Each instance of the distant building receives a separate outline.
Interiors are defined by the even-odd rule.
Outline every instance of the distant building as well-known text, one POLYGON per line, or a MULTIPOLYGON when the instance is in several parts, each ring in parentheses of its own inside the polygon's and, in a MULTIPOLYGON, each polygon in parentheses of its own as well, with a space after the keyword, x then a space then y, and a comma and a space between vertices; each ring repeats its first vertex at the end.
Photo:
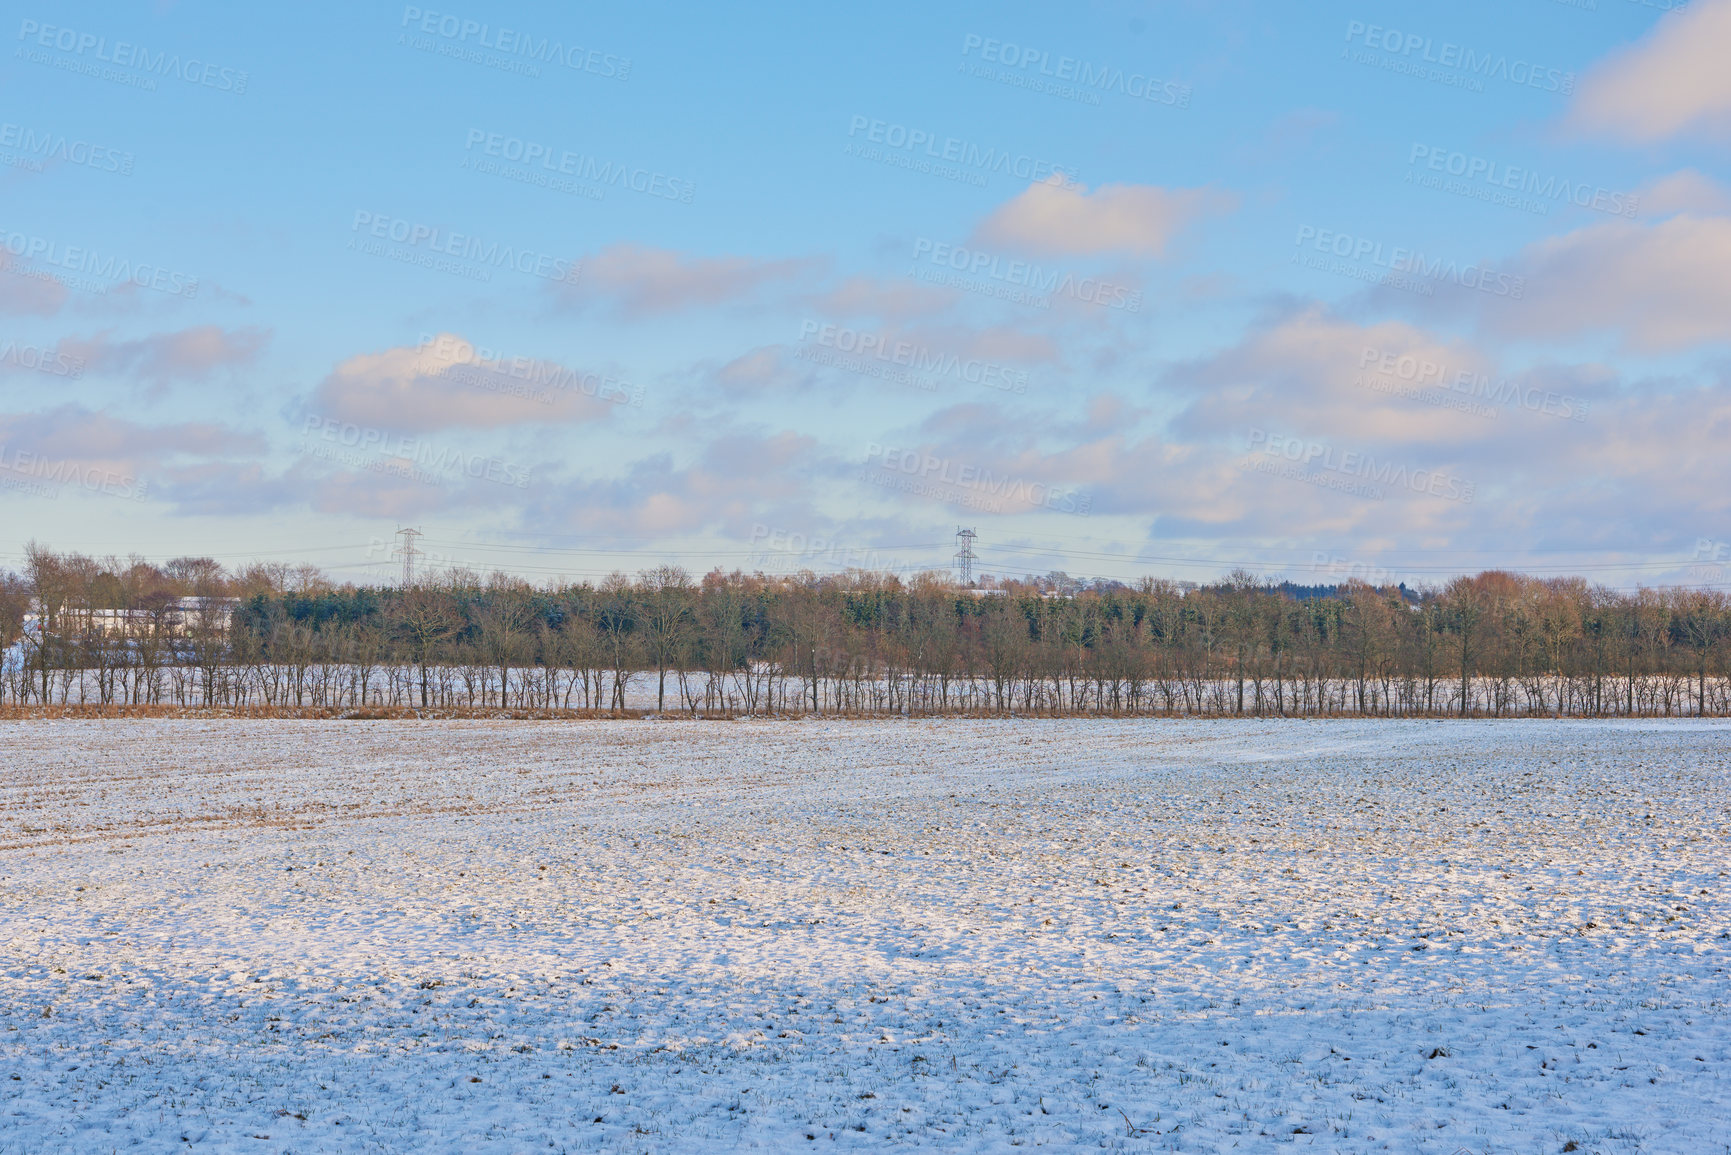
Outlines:
MULTIPOLYGON (((63 606, 54 614, 54 632, 63 637, 73 637, 96 632, 104 636, 186 638, 208 632, 225 637, 240 602, 239 598, 188 596, 168 600, 153 608, 122 608, 63 606)), ((33 636, 41 632, 44 615, 40 603, 33 599, 24 620, 25 631, 33 636)))

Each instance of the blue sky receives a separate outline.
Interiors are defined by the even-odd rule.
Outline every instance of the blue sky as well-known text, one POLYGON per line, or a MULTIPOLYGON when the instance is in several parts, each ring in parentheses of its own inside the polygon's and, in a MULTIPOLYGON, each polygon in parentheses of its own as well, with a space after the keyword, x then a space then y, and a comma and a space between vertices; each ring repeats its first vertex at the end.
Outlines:
POLYGON ((102 554, 310 560, 357 582, 391 573, 393 531, 417 525, 432 563, 584 578, 663 560, 770 570, 945 567, 957 525, 974 525, 988 572, 1203 579, 1236 566, 1300 581, 1426 580, 1499 565, 1606 581, 1729 585, 1731 201, 1725 190, 1731 6, 1521 0, 1503 4, 758 5, 749 14, 697 5, 23 5, 10 16, 0 128, 0 526, 0 563, 30 540, 102 554))

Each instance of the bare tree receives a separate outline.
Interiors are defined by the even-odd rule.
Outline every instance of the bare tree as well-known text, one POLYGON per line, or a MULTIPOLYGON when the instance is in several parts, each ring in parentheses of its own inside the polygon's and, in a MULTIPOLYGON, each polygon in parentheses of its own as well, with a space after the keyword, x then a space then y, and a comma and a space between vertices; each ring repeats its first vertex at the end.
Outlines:
POLYGON ((636 592, 623 574, 613 573, 603 582, 596 619, 612 671, 612 698, 609 709, 617 713, 625 708, 627 686, 640 650, 640 639, 634 627, 640 616, 636 606, 636 592))
POLYGON ((499 674, 500 707, 507 707, 511 670, 526 660, 536 619, 528 600, 528 586, 501 574, 495 574, 488 587, 485 599, 478 604, 475 618, 481 650, 499 674))
POLYGON ((422 586, 406 589, 392 604, 390 613, 393 630, 406 642, 411 659, 419 671, 420 703, 423 708, 429 705, 428 669, 437 652, 438 646, 457 633, 462 624, 462 619, 452 600, 444 591, 422 586))
POLYGON ((681 567, 664 565, 642 572, 638 585, 640 597, 636 608, 644 633, 648 655, 657 672, 657 712, 665 711, 666 675, 677 659, 692 620, 690 601, 693 590, 689 576, 681 567))

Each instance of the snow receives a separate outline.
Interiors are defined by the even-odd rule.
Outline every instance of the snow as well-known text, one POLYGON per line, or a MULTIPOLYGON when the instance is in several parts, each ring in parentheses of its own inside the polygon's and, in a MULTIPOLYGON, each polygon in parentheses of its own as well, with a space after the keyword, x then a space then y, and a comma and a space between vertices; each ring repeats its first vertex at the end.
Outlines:
POLYGON ((1725 1151, 1731 1140, 1726 813, 1731 724, 1708 722, 1101 721, 305 722, 154 721, 0 723, 0 1151, 514 1151, 1097 1147, 1129 1150, 1544 1151, 1725 1151))

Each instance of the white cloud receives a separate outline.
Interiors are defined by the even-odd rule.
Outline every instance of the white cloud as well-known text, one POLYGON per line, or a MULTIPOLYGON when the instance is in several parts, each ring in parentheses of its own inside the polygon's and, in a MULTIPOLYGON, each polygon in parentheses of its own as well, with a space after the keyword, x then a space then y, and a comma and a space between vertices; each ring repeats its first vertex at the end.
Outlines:
POLYGON ((1237 201, 1231 194, 1213 188, 1169 189, 1146 185, 1110 184, 1089 193, 1085 187, 1056 177, 1051 181, 1035 184, 999 208, 981 224, 976 235, 980 243, 1011 247, 1043 254, 1088 256, 1113 255, 1152 258, 1162 256, 1176 234, 1205 214, 1229 210, 1237 201))
POLYGON ((813 523, 811 468, 815 458, 815 439, 786 430, 774 433, 729 432, 711 439, 688 465, 676 465, 668 455, 659 454, 636 461, 622 475, 535 486, 528 518, 534 524, 578 532, 611 534, 635 538, 717 530, 742 539, 759 520, 784 525, 813 523))
POLYGON ((1685 169, 1651 180, 1638 191, 1639 205, 1644 216, 1650 218, 1682 213, 1691 213, 1704 215, 1731 214, 1731 193, 1724 186, 1693 169, 1685 169))
POLYGON ((1662 141, 1684 134, 1725 135, 1731 126, 1731 0, 1697 0, 1685 10, 1665 16, 1646 38, 1604 60, 1583 78, 1570 118, 1577 128, 1636 143, 1662 141))
POLYGON ((820 262, 808 259, 761 260, 746 256, 698 257, 666 249, 624 243, 611 246, 584 259, 580 275, 572 282, 555 287, 563 303, 576 306, 599 304, 609 306, 624 316, 637 317, 672 313, 695 307, 745 303, 770 284, 795 280, 816 273, 820 262))
POLYGON ((106 332, 85 340, 71 339, 61 342, 61 349, 84 360, 86 372, 130 375, 157 384, 178 381, 203 381, 220 369, 241 367, 255 363, 271 338, 270 330, 256 327, 226 329, 217 325, 202 325, 131 340, 112 340, 106 332))
POLYGON ((1496 333, 1523 338, 1551 338, 1607 332, 1619 333, 1633 349, 1651 352, 1671 351, 1731 339, 1731 218, 1682 214, 1649 226, 1615 220, 1538 242, 1520 253, 1510 267, 1529 281, 1522 300, 1495 299, 1482 302, 1484 323, 1496 333))
POLYGON ((383 429, 417 431, 456 427, 482 429, 524 424, 559 424, 603 420, 631 395, 624 383, 604 374, 575 370, 550 361, 491 356, 455 334, 441 333, 418 347, 396 347, 377 353, 355 355, 340 363, 316 390, 310 405, 318 415, 383 429))

